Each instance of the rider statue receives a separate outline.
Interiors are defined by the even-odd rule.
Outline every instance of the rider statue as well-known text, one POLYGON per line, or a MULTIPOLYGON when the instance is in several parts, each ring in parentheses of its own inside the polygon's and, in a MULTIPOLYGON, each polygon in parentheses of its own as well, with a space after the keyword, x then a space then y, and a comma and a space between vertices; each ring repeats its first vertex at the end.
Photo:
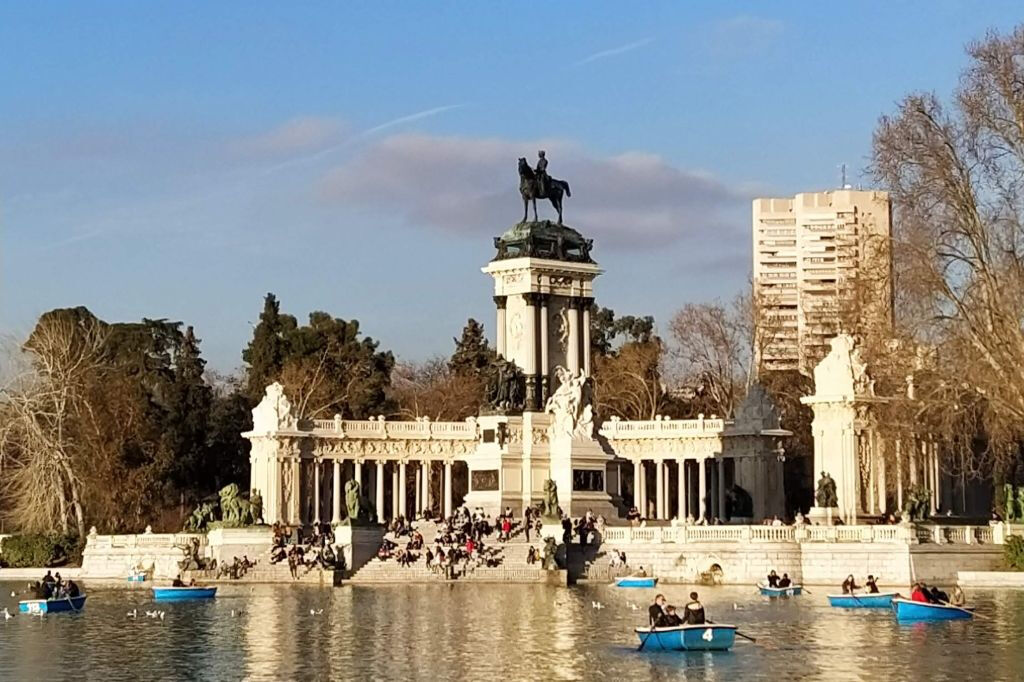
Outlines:
POLYGON ((548 191, 549 177, 547 171, 548 162, 544 149, 537 152, 539 158, 535 169, 537 183, 538 197, 547 197, 548 191))

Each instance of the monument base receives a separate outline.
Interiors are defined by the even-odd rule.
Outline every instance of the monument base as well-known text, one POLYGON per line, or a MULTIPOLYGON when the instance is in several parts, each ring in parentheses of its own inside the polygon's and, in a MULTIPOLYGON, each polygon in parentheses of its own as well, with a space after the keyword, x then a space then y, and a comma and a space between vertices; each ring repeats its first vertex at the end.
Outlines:
POLYGON ((807 516, 809 522, 813 525, 833 525, 837 519, 841 519, 838 507, 820 507, 816 506, 811 508, 807 516))
POLYGON ((227 528, 223 527, 210 530, 207 534, 207 541, 206 558, 216 558, 218 565, 231 564, 235 558, 241 559, 246 556, 251 562, 268 555, 273 543, 273 532, 270 526, 254 526, 239 528, 227 528))
POLYGON ((350 576, 375 557, 381 545, 384 535, 384 527, 377 525, 363 526, 339 525, 334 528, 336 554, 337 553, 344 558, 344 576, 350 576))

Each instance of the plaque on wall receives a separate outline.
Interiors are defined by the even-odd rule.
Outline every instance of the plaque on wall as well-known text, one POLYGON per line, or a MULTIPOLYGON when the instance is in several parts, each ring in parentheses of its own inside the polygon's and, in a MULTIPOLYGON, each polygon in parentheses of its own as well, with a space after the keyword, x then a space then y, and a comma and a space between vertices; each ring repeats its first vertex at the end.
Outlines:
POLYGON ((605 490, 604 479, 604 471, 596 470, 583 470, 573 469, 573 490, 577 491, 596 492, 602 492, 605 490))
POLYGON ((482 443, 491 443, 495 442, 495 429, 484 429, 482 433, 482 443))
POLYGON ((479 470, 471 472, 471 491, 497 491, 499 488, 499 474, 498 470, 479 470))

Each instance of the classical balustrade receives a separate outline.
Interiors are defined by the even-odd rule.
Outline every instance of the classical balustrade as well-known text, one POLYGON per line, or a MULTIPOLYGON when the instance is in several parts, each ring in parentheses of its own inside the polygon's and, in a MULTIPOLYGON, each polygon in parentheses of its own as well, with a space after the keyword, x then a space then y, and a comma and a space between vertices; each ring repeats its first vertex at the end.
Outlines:
POLYGON ((929 542, 947 544, 991 544, 995 542, 993 530, 990 526, 922 526, 912 527, 896 525, 801 526, 731 525, 711 526, 682 525, 676 526, 624 527, 606 527, 603 533, 603 542, 612 545, 626 544, 697 543, 775 543, 802 542, 865 543, 894 543, 929 542))
POLYGON ((299 430, 319 436, 373 439, 423 439, 452 440, 476 440, 476 421, 450 422, 433 422, 428 420, 406 421, 399 420, 389 421, 381 419, 368 420, 317 419, 299 422, 299 430))
POLYGON ((88 545, 89 549, 124 548, 166 548, 187 546, 193 539, 197 539, 201 547, 207 545, 207 538, 206 534, 180 533, 143 533, 145 534, 93 535, 88 535, 88 545))
POLYGON ((676 420, 660 418, 646 421, 627 421, 613 418, 603 423, 601 430, 602 435, 610 439, 637 439, 689 437, 705 435, 711 436, 719 435, 731 421, 720 419, 706 419, 702 418, 687 420, 676 420))

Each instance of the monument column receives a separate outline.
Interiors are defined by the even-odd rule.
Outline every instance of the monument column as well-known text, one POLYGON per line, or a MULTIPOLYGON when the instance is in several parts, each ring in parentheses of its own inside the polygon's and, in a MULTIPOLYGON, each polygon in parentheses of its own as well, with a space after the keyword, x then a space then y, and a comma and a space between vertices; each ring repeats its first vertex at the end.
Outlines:
POLYGON ((582 307, 582 338, 583 368, 585 375, 591 376, 591 332, 590 309, 593 302, 593 298, 587 297, 581 297, 582 307))
POLYGON ((444 463, 444 515, 447 520, 453 514, 452 495, 452 464, 449 460, 444 463))
POLYGON ((646 482, 646 467, 643 460, 640 460, 640 476, 639 485, 640 505, 639 509, 642 518, 648 518, 650 514, 648 504, 646 482))
POLYGON ((702 459, 697 461, 699 473, 698 480, 698 509, 700 518, 707 520, 707 459, 702 459))
POLYGON ((717 503, 716 516, 723 521, 725 520, 725 459, 721 459, 717 461, 717 469, 716 473, 717 481, 717 503))
POLYGON ((399 515, 399 476, 397 462, 392 462, 392 468, 391 477, 392 487, 391 506, 392 510, 391 519, 396 519, 399 515))
POLYGON ((407 511, 407 465, 404 460, 399 463, 399 484, 398 511, 399 515, 408 518, 407 511))
POLYGON ((321 503, 321 459, 314 459, 314 521, 319 524, 321 520, 321 511, 320 507, 321 503))
POLYGON ((332 477, 333 487, 332 510, 332 524, 338 524, 341 520, 341 465, 340 460, 334 458, 333 463, 332 477))
POLYGON ((423 508, 422 505, 422 465, 415 468, 415 504, 413 512, 414 516, 418 517, 423 508))
POLYGON ((877 468, 877 474, 876 479, 878 498, 878 507, 880 515, 887 513, 887 499, 886 494, 887 490, 885 451, 887 449, 885 440, 880 443, 876 433, 874 437, 875 447, 875 460, 877 468))
POLYGON ((638 459, 633 461, 633 481, 632 490, 633 504, 643 516, 641 505, 640 492, 640 485, 642 474, 642 466, 641 461, 638 459))
POLYGON ((901 440, 897 439, 895 443, 896 487, 896 505, 898 510, 903 510, 903 494, 902 471, 902 465, 901 440))
POLYGON ((383 461, 377 460, 375 470, 375 503, 378 523, 383 523, 384 517, 384 465, 383 461))
POLYGON ((432 508, 430 492, 430 485, 431 463, 429 460, 423 462, 421 466, 422 470, 423 486, 422 496, 423 502, 422 510, 426 511, 432 508))
POLYGON ((686 459, 679 459, 677 462, 678 471, 677 472, 677 495, 678 517, 680 521, 684 521, 688 513, 688 499, 686 483, 686 459))
POLYGON ((567 345, 567 349, 566 362, 569 370, 575 375, 580 370, 581 366, 579 354, 580 344, 580 329, 579 320, 580 306, 578 297, 569 297, 567 311, 569 323, 569 333, 567 345))
POLYGON ((665 513, 664 478, 664 467, 662 461, 655 461, 656 471, 656 508, 655 517, 659 519, 665 519, 665 513))
POLYGON ((361 491, 363 490, 362 467, 362 460, 353 460, 353 480, 359 483, 361 491))
POLYGON ((495 295, 493 299, 497 309, 496 344, 496 350, 498 355, 504 357, 506 352, 506 310, 507 296, 501 296, 495 295))
POLYGON ((538 294, 531 292, 523 294, 525 305, 523 327, 523 342, 527 346, 526 350, 523 370, 526 377, 526 404, 528 409, 535 409, 540 407, 540 391, 537 385, 538 370, 537 361, 537 305, 538 294))
POLYGON ((539 294, 538 296, 540 303, 540 342, 541 346, 540 373, 540 404, 543 406, 550 394, 549 359, 549 307, 548 307, 550 296, 546 294, 539 294))

